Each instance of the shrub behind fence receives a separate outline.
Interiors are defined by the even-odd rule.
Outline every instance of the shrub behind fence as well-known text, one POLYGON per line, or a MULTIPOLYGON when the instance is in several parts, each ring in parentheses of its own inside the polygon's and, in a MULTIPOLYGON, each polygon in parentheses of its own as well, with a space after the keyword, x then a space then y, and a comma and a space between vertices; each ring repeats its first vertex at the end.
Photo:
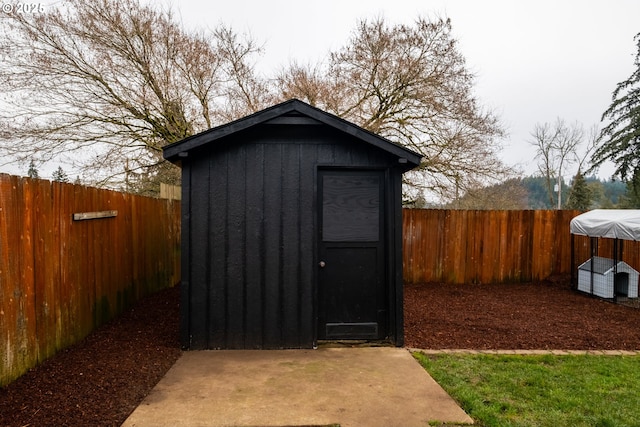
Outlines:
POLYGON ((76 185, 23 178, 0 174, 0 332, 0 386, 7 384, 33 366, 83 338, 94 329, 114 317, 138 299, 154 291, 177 284, 180 272, 180 203, 76 185), (73 220, 74 214, 101 212, 111 216, 115 213, 106 211, 117 211, 116 215, 97 219, 73 220))

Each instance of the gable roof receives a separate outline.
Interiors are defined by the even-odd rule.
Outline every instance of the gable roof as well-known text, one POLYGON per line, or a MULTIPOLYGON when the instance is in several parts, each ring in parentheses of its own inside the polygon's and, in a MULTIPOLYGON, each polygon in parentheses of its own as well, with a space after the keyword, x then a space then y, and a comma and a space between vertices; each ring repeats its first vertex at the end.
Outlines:
POLYGON ((323 124, 350 135, 406 161, 406 171, 419 165, 422 155, 392 142, 387 139, 377 135, 339 117, 319 109, 297 99, 292 99, 242 118, 189 137, 163 148, 163 155, 165 159, 175 163, 187 156, 189 151, 196 149, 216 140, 247 129, 260 124, 270 123, 277 124, 323 124))

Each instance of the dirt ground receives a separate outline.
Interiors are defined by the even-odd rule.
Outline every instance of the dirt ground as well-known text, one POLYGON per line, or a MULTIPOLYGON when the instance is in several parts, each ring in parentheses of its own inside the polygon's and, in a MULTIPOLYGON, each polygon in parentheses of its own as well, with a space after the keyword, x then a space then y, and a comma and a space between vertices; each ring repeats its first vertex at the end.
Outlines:
MULTIPOLYGON (((178 336, 179 288, 171 288, 147 298, 112 322, 99 329, 77 345, 58 354, 0 391, 0 426, 119 426, 180 356, 178 336)), ((406 286, 405 291, 405 343, 407 347, 431 349, 459 348, 472 349, 640 349, 640 310, 610 303, 572 291, 566 280, 526 284, 453 286, 432 283, 406 286)))

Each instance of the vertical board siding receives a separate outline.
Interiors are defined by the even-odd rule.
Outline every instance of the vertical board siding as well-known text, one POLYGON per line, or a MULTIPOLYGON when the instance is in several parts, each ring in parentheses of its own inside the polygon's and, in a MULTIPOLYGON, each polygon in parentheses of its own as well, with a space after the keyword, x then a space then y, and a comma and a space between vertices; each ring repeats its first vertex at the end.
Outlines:
MULTIPOLYGON (((265 201, 264 196, 254 203, 246 203, 246 248, 244 262, 246 266, 246 297, 245 326, 247 333, 247 348, 260 348, 264 340, 262 327, 263 323, 264 285, 263 275, 264 269, 264 257, 260 256, 264 251, 264 223, 261 219, 265 201), (258 312, 257 316, 251 315, 258 312)), ((264 146, 257 146, 255 150, 250 151, 247 155, 245 167, 247 171, 246 190, 247 195, 264 194, 264 164, 262 160, 264 153, 264 146)))
POLYGON ((305 285, 311 286, 310 264, 312 249, 313 214, 301 212, 302 206, 312 206, 313 191, 302 191, 302 183, 313 183, 314 170, 305 165, 301 148, 287 144, 270 143, 240 145, 228 150, 222 155, 207 157, 205 161, 193 163, 191 181, 191 253, 197 253, 190 262, 191 276, 190 340, 182 345, 192 349, 217 348, 264 348, 307 347, 311 345, 311 326, 302 323, 312 323, 311 315, 312 299, 311 290, 303 290, 305 285), (200 163, 210 165, 211 176, 204 175, 200 163), (206 208, 210 210, 206 225, 201 219, 206 208), (309 337, 306 341, 300 338, 303 330, 309 337), (209 324, 209 330, 201 330, 201 324, 209 324), (209 305, 209 310, 202 310, 202 303, 209 305), (208 191, 200 190, 200 186, 209 186, 208 191), (203 265, 211 265, 210 270, 203 269, 203 265), (200 232, 207 227, 210 233, 200 232))
POLYGON ((388 292, 390 305, 389 310, 390 319, 389 330, 395 342, 396 346, 404 346, 404 295, 402 271, 402 209, 401 202, 397 203, 398 200, 402 201, 402 173, 391 173, 390 177, 392 181, 391 193, 387 195, 388 199, 388 207, 391 212, 388 218, 393 218, 392 226, 387 230, 390 234, 389 239, 393 244, 389 246, 389 252, 395 254, 391 259, 392 270, 389 274, 390 279, 388 292))
MULTIPOLYGON (((571 270, 571 235, 569 229, 570 220, 582 212, 569 210, 491 211, 403 209, 403 269, 405 283, 428 282, 461 283, 491 283, 524 282, 544 279, 557 274, 569 274, 571 270)), ((636 269, 640 269, 640 242, 624 241, 623 260, 636 269)), ((575 236, 575 262, 579 264, 590 257, 589 237, 575 236)), ((600 239, 598 248, 600 256, 612 257, 612 239, 600 239)))
POLYGON ((298 209, 300 232, 300 238, 297 244, 297 256, 299 260, 298 283, 308 284, 298 288, 300 301, 305 302, 298 305, 299 331, 300 341, 298 346, 303 347, 312 346, 316 336, 315 308, 316 304, 315 273, 318 265, 314 262, 316 250, 315 227, 316 196, 315 190, 316 185, 316 177, 315 173, 318 156, 318 145, 301 150, 299 168, 299 185, 303 192, 307 193, 305 197, 301 197, 298 202, 298 209), (315 172, 309 174, 310 170, 315 172))
POLYGON ((188 250, 191 255, 187 276, 190 280, 189 313, 182 318, 183 347, 191 349, 238 348, 311 348, 315 339, 315 312, 316 238, 315 234, 316 176, 319 167, 339 166, 384 168, 389 164, 389 158, 382 154, 371 154, 364 144, 344 144, 344 136, 334 133, 329 139, 321 127, 310 136, 307 130, 270 128, 266 130, 247 133, 193 157, 189 162, 189 189, 190 223, 188 250))
POLYGON ((300 347, 300 320, 298 314, 298 306, 302 303, 299 299, 300 295, 300 287, 304 285, 299 282, 298 277, 300 267, 298 247, 301 237, 299 201, 303 194, 303 190, 300 186, 300 145, 289 145, 283 158, 282 171, 282 204, 280 210, 282 218, 281 238, 282 282, 282 332, 283 336, 282 345, 289 348, 300 347))
POLYGON ((191 173, 192 165, 186 161, 182 166, 181 181, 182 186, 181 193, 182 206, 190 207, 187 209, 181 209, 180 216, 181 237, 180 244, 180 274, 181 283, 180 290, 180 341, 183 348, 191 339, 191 298, 192 292, 191 288, 192 274, 192 269, 191 265, 192 259, 191 249, 193 227, 191 223, 191 202, 192 192, 191 173))
POLYGON ((176 284, 179 280, 180 204, 99 189, 0 174, 0 331, 0 386, 7 384, 48 357, 82 339, 94 329, 121 312, 136 300, 156 290, 176 284), (117 217, 73 222, 72 213, 117 210, 117 217))
POLYGON ((263 327, 264 327, 262 344, 266 347, 280 347, 282 340, 282 317, 281 313, 282 277, 282 256, 281 252, 282 242, 281 237, 282 221, 281 208, 283 195, 281 177, 283 150, 281 145, 274 146, 263 146, 264 153, 262 166, 264 173, 265 189, 262 197, 261 204, 264 208, 262 215, 265 233, 261 245, 264 249, 261 255, 264 272, 264 303, 262 316, 264 320, 263 327))
MULTIPOLYGON (((246 307, 246 279, 245 275, 246 245, 246 182, 247 178, 246 167, 246 151, 243 145, 236 150, 230 151, 227 159, 226 176, 227 180, 226 191, 227 208, 225 236, 226 260, 226 281, 223 285, 227 295, 227 305, 225 309, 227 317, 227 338, 228 346, 232 348, 245 348, 246 336, 245 322, 246 310, 236 310, 235 307, 246 307)), ((254 199, 249 203, 255 203, 254 199)))

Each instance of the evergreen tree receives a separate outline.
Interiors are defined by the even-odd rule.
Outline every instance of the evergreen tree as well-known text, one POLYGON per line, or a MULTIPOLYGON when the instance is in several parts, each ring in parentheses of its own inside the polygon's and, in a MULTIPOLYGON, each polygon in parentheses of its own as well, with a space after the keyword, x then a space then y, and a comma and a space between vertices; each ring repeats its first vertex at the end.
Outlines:
POLYGON ((31 159, 28 170, 27 175, 31 178, 37 179, 39 178, 39 174, 37 169, 35 165, 35 163, 33 159, 31 159))
POLYGON ((620 208, 634 209, 640 209, 640 173, 635 173, 630 181, 626 183, 627 187, 626 192, 621 198, 619 205, 620 208))
MULTIPOLYGON (((621 197, 624 196, 627 191, 628 185, 622 181, 616 180, 610 180, 602 182, 603 198, 609 200, 612 206, 601 204, 600 207, 607 208, 616 207, 620 202, 621 197)), ((596 200, 595 197, 591 199, 596 200)))
POLYGON ((67 175, 61 167, 60 165, 57 170, 53 173, 52 178, 54 181, 67 183, 68 181, 69 183, 69 179, 67 175))
POLYGON ((585 211, 589 209, 591 205, 591 192, 583 174, 579 169, 574 179, 565 208, 569 209, 573 209, 585 211))
MULTIPOLYGON (((634 62, 635 70, 628 79, 619 83, 614 91, 612 96, 613 102, 602 116, 602 120, 610 120, 609 124, 602 130, 600 137, 602 143, 594 153, 592 159, 593 167, 599 166, 607 160, 611 160, 616 166, 615 175, 619 176, 624 180, 630 179, 633 186, 640 184, 640 180, 634 178, 640 174, 640 32, 634 38, 637 44, 638 51, 634 62)), ((640 192, 640 187, 635 187, 635 193, 640 192)))

